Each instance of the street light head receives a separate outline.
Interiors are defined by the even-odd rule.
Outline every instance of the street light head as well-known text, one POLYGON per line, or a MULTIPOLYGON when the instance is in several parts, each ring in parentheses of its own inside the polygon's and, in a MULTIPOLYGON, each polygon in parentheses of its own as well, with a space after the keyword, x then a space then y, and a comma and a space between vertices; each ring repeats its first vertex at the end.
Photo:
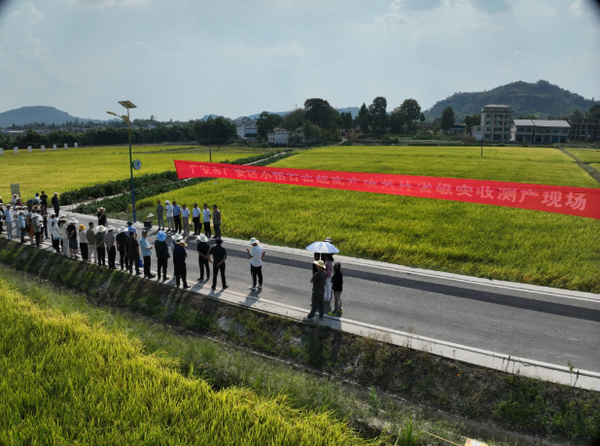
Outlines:
POLYGON ((107 111, 106 113, 112 115, 119 117, 121 117, 116 113, 111 111, 107 111))
POLYGON ((119 103, 120 104, 127 109, 137 108, 136 104, 135 106, 131 101, 125 100, 127 101, 118 101, 119 103))

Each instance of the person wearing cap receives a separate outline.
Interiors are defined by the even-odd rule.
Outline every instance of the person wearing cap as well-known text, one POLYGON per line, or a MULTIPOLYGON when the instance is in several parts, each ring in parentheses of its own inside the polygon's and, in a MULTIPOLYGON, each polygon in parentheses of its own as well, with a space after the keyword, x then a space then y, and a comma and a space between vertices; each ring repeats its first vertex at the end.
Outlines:
POLYGON ((157 237, 154 243, 154 246, 157 259, 157 281, 160 281, 162 275, 162 280, 166 280, 169 278, 167 275, 168 260, 170 256, 168 246, 166 242, 167 237, 165 231, 160 231, 157 233, 157 237))
POLYGON ((185 247, 186 245, 183 238, 180 234, 176 234, 173 238, 175 242, 175 246, 173 249, 173 255, 174 273, 176 281, 176 287, 179 287, 180 283, 182 283, 184 289, 190 288, 187 284, 187 272, 186 263, 187 253, 185 247))
POLYGON ((94 222, 90 220, 88 227, 87 234, 86 232, 87 237, 90 257, 90 262, 93 258, 94 264, 98 264, 98 260, 96 248, 96 243, 94 226, 94 222))
POLYGON ((128 221, 127 224, 127 231, 128 233, 133 232, 137 235, 137 231, 135 227, 134 228, 133 223, 132 221, 128 221))
POLYGON ((104 240, 107 254, 108 262, 108 269, 116 269, 115 261, 116 259, 116 250, 115 246, 116 238, 114 234, 114 226, 108 226, 105 235, 104 240))
POLYGON ((263 259, 265 255, 265 249, 259 246, 259 242, 256 238, 252 237, 249 242, 252 246, 252 250, 246 249, 250 259, 251 266, 252 286, 249 287, 251 291, 257 291, 257 278, 258 280, 258 289, 262 289, 263 281, 262 269, 263 259))
POLYGON ((211 217, 211 212, 208 208, 208 206, 205 202, 203 205, 202 216, 203 220, 204 232, 207 237, 207 238, 211 238, 211 227, 210 223, 211 217))
POLYGON ((79 245, 82 258, 83 262, 88 263, 89 261, 89 250, 87 236, 86 228, 84 224, 79 224, 78 230, 79 240, 79 245))
POLYGON ((220 270, 220 272, 223 289, 224 290, 228 288, 226 283, 225 270, 225 263, 227 259, 227 255, 226 251, 222 246, 222 239, 216 239, 216 245, 212 247, 209 251, 209 255, 213 256, 212 257, 213 267, 213 280, 211 289, 214 290, 216 289, 217 277, 220 270))
POLYGON ((157 200, 156 213, 158 230, 164 230, 164 211, 165 209, 160 200, 157 200))
POLYGON ((143 259, 144 277, 146 279, 151 279, 155 277, 155 275, 151 273, 151 259, 152 247, 147 238, 148 232, 145 228, 142 232, 141 238, 139 243, 141 252, 141 255, 143 259))
POLYGON ((128 235, 127 228, 123 226, 119 229, 118 233, 115 238, 116 242, 117 249, 119 253, 120 257, 120 270, 122 271, 128 269, 128 259, 126 253, 126 246, 128 235))
POLYGON ((51 200, 51 203, 54 209, 54 214, 55 212, 56 216, 59 216, 60 204, 58 194, 57 192, 54 192, 53 196, 51 200))
POLYGON ((170 201, 166 199, 165 203, 165 207, 167 222, 167 232, 171 232, 174 230, 173 211, 173 205, 171 205, 170 201))
POLYGON ((95 236, 96 252, 97 252, 98 264, 102 266, 106 266, 106 254, 105 233, 106 229, 103 225, 99 225, 96 232, 95 236))
POLYGON ((104 207, 99 207, 98 210, 97 216, 98 224, 99 228, 101 226, 106 227, 107 225, 107 218, 104 207))
POLYGON ((140 275, 140 258, 139 243, 136 238, 136 232, 132 231, 128 231, 128 237, 126 241, 126 253, 128 258, 127 262, 128 266, 128 272, 133 275, 133 268, 135 265, 136 275, 140 275))
POLYGON ((78 238, 77 240, 78 232, 78 221, 74 218, 72 218, 66 228, 67 232, 69 249, 70 257, 73 261, 77 259, 78 245, 78 238))
POLYGON ((204 273, 206 270, 206 281, 210 280, 209 257, 209 252, 210 248, 207 237, 203 234, 200 234, 197 238, 198 242, 197 244, 198 260, 200 272, 200 278, 197 280, 204 282, 204 273))
POLYGON ((324 296, 326 277, 327 275, 325 271, 326 268, 324 260, 319 260, 314 262, 317 268, 317 271, 310 280, 313 285, 311 301, 311 309, 307 317, 308 319, 312 319, 317 310, 319 311, 319 318, 323 318, 324 314, 324 296))

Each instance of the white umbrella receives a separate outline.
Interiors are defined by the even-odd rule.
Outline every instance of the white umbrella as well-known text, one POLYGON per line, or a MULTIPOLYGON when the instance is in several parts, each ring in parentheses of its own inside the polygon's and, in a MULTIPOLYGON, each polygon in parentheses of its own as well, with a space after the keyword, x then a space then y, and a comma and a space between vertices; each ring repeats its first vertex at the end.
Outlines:
POLYGON ((317 241, 306 247, 306 250, 317 253, 327 253, 332 254, 339 253, 339 250, 332 244, 327 242, 321 241, 317 241))

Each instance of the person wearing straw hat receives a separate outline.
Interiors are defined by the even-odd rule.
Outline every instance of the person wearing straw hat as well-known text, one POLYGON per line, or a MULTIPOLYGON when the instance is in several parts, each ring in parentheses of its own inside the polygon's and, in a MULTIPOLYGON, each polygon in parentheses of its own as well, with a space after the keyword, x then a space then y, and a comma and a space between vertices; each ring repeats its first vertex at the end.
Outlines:
POLYGON ((79 224, 79 245, 82 258, 83 262, 88 263, 89 261, 89 250, 87 236, 86 228, 84 224, 79 224))
POLYGON ((197 244, 198 260, 200 272, 200 278, 197 280, 204 282, 204 271, 206 271, 206 281, 210 280, 209 257, 209 252, 210 248, 207 237, 203 234, 200 234, 197 238, 198 242, 197 244))
POLYGON ((106 266, 106 252, 105 235, 106 229, 104 225, 99 225, 96 232, 95 237, 96 250, 98 259, 98 264, 102 266, 106 266))
POLYGON ((107 225, 107 218, 104 207, 99 207, 101 208, 98 208, 97 218, 98 222, 98 226, 101 226, 106 227, 107 225))
POLYGON ((162 280, 166 280, 169 278, 167 275, 168 260, 170 256, 169 249, 166 240, 167 237, 165 232, 161 230, 157 233, 157 237, 154 243, 154 246, 157 259, 157 281, 160 281, 162 275, 162 280))
POLYGON ((258 280, 258 289, 262 289, 263 281, 262 269, 263 259, 265 255, 265 249, 259 246, 259 242, 256 238, 252 237, 249 242, 252 246, 252 250, 246 249, 250 259, 251 266, 252 286, 250 286, 250 290, 254 292, 257 290, 257 278, 258 280))
POLYGON ((115 261, 116 259, 116 238, 114 232, 114 227, 110 225, 106 229, 105 237, 104 239, 108 260, 108 269, 116 269, 115 261))
POLYGON ((319 260, 314 262, 318 270, 310 280, 313 285, 311 301, 311 309, 309 313, 306 317, 308 319, 312 319, 318 308, 319 314, 319 318, 322 319, 324 315, 324 298, 325 284, 327 275, 325 271, 326 268, 324 260, 319 260))
POLYGON ((190 287, 187 284, 187 272, 186 263, 187 253, 185 247, 187 246, 184 240, 182 235, 178 234, 173 236, 173 241, 175 242, 175 246, 173 249, 173 255, 174 273, 176 281, 176 287, 179 287, 181 281, 183 287, 181 288, 186 289, 190 287))
POLYGON ((78 245, 78 238, 77 240, 78 232, 78 222, 74 217, 69 222, 66 229, 67 230, 69 249, 70 257, 73 261, 77 259, 78 245))

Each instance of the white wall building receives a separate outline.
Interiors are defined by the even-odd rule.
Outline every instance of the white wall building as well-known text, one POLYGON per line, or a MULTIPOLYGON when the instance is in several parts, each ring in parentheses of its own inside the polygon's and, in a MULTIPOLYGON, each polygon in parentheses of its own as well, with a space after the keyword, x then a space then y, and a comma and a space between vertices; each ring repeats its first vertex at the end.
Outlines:
POLYGON ((529 142, 546 144, 557 143, 565 143, 569 137, 570 124, 564 120, 544 120, 514 119, 511 128, 511 141, 520 142, 529 142))
POLYGON ((237 134, 240 139, 250 141, 255 141, 257 137, 257 127, 255 123, 248 124, 244 124, 237 127, 237 134))
POLYGON ((269 143, 276 145, 287 145, 289 141, 289 135, 287 129, 281 128, 274 128, 273 131, 267 134, 267 139, 269 143))

